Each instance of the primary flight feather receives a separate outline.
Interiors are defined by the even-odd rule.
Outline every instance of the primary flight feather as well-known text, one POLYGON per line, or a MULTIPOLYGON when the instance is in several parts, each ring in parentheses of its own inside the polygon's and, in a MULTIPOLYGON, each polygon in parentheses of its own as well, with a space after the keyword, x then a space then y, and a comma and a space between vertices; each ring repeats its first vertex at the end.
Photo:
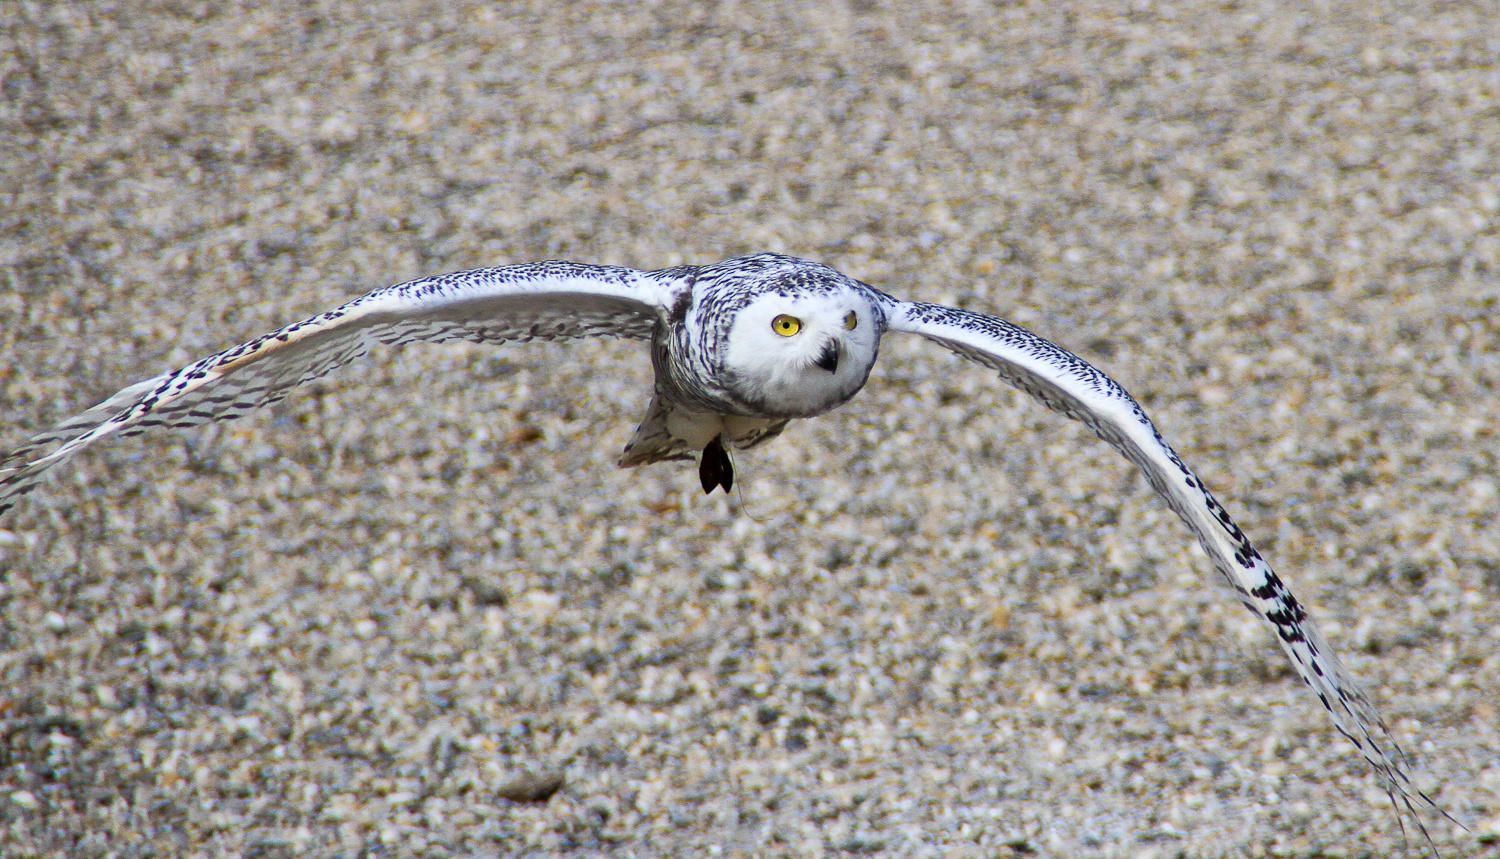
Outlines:
POLYGON ((42 433, 0 460, 0 514, 12 506, 51 468, 104 437, 232 418, 285 396, 289 390, 364 355, 371 345, 460 340, 495 343, 611 336, 649 341, 656 387, 646 415, 620 458, 621 467, 697 456, 703 490, 732 487, 733 468, 725 447, 749 448, 777 436, 790 420, 820 415, 847 402, 865 385, 885 332, 913 332, 988 368, 1050 408, 1082 422, 1141 469, 1152 487, 1184 521, 1245 606, 1272 626, 1294 669, 1377 773, 1388 793, 1409 812, 1423 795, 1411 784, 1405 759, 1371 706, 1292 594, 1204 485, 1164 440, 1137 402, 1117 383, 1078 357, 1002 319, 963 310, 898 300, 826 266, 777 254, 755 254, 715 264, 648 271, 556 261, 485 268, 422 279, 377 290, 329 312, 297 322, 179 369, 129 386, 102 403, 42 433))

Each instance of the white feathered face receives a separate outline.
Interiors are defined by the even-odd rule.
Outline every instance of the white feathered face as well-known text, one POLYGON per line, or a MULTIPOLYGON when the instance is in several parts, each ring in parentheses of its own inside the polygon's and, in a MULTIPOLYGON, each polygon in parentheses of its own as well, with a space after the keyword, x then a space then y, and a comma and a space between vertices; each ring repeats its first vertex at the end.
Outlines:
POLYGON ((822 413, 849 400, 865 383, 876 358, 879 342, 878 312, 869 297, 854 289, 789 296, 768 291, 740 309, 729 329, 722 371, 734 395, 777 417, 807 417, 822 413))

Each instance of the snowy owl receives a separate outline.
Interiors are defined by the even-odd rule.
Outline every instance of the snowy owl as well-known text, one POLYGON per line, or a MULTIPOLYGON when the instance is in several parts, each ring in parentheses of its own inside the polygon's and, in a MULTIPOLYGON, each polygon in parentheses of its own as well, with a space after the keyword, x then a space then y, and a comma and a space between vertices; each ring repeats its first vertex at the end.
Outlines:
POLYGON ((232 418, 283 397, 293 388, 364 355, 373 343, 462 340, 494 343, 610 336, 649 341, 656 387, 646 415, 618 461, 622 467, 697 456, 703 490, 731 489, 734 475, 726 445, 746 450, 775 437, 794 419, 818 416, 847 402, 866 384, 884 333, 914 333, 998 372, 1002 379, 1087 427, 1140 468, 1155 491, 1181 517, 1248 609, 1272 625, 1287 656, 1343 734, 1376 770, 1387 791, 1409 811, 1422 796, 1409 779, 1406 760, 1374 710, 1294 597, 1207 488, 1164 440, 1137 402, 1119 384, 1068 351, 996 317, 932 304, 901 301, 826 266, 778 254, 763 253, 703 266, 687 265, 653 271, 556 261, 491 267, 421 279, 378 290, 334 309, 130 387, 36 437, 0 461, 0 513, 12 506, 48 469, 107 436, 232 418))

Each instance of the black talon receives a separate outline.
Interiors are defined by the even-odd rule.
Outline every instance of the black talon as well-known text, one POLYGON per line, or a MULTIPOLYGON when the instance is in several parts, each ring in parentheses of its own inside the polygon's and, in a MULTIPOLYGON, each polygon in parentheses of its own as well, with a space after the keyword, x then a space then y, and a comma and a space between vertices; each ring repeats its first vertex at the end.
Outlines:
POLYGON ((722 443, 721 436, 716 436, 704 449, 700 462, 699 475, 705 494, 710 494, 717 486, 722 486, 726 494, 731 490, 734 476, 732 463, 722 443))

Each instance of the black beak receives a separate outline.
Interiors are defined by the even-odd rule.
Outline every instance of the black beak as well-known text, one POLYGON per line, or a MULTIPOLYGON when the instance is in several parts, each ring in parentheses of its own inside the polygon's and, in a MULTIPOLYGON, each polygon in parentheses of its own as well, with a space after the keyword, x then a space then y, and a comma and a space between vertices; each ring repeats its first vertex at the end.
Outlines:
POLYGON ((839 351, 837 341, 829 341, 826 345, 823 350, 814 362, 815 365, 831 373, 835 372, 837 368, 839 359, 839 351))

